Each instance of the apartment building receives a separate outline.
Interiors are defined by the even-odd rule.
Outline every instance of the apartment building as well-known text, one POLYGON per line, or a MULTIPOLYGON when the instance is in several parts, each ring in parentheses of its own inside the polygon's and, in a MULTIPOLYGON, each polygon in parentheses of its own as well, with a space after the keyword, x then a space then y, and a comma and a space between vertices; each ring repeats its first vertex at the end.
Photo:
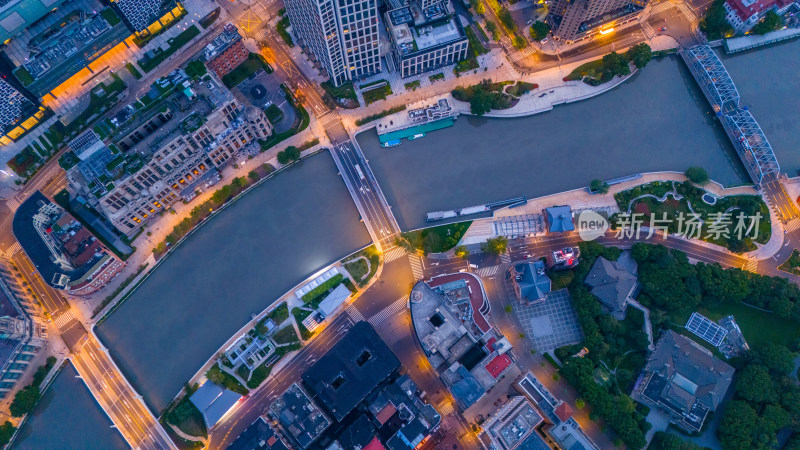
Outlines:
POLYGON ((380 42, 378 32, 378 12, 376 0, 287 0, 285 4, 294 33, 304 47, 310 50, 317 62, 324 68, 333 84, 338 86, 347 81, 363 78, 381 71, 380 52, 380 42))
POLYGON ((466 59, 468 51, 468 39, 464 30, 455 16, 448 14, 450 10, 449 1, 441 2, 422 1, 418 3, 401 0, 388 0, 390 10, 385 13, 385 21, 392 44, 391 62, 400 73, 402 78, 406 78, 439 68, 466 59), (422 4, 429 4, 427 8, 423 8, 422 4))
POLYGON ((249 53, 236 27, 233 24, 229 23, 224 26, 223 31, 205 48, 205 63, 208 68, 214 72, 221 78, 232 71, 242 63, 247 60, 249 53))
MULTIPOLYGON (((105 165, 105 173, 93 179, 87 177, 79 164, 69 170, 70 185, 77 195, 84 197, 120 231, 129 236, 137 232, 143 224, 179 200, 190 200, 198 190, 203 190, 219 179, 218 171, 248 145, 253 145, 272 134, 272 126, 259 108, 241 105, 214 76, 191 84, 188 80, 176 81, 174 88, 163 78, 159 86, 164 93, 145 108, 118 120, 118 127, 109 139, 113 142, 102 153, 111 153, 112 160, 105 165)), ((108 155, 100 159, 104 161, 109 159, 108 155)))
POLYGON ((554 0, 551 5, 550 12, 546 20, 552 28, 555 38, 569 43, 593 37, 598 34, 606 32, 612 28, 637 19, 639 15, 646 5, 648 0, 554 0))

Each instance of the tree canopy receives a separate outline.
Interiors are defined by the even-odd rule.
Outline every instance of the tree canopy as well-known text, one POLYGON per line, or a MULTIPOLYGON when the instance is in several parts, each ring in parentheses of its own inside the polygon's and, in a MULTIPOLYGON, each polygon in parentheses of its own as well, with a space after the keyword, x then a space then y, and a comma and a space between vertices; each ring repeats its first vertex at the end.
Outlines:
POLYGON ((752 27, 751 32, 755 34, 763 35, 769 32, 774 31, 782 27, 783 23, 783 19, 773 10, 769 10, 765 15, 763 19, 754 26, 752 27))
POLYGON ((630 74, 630 70, 627 59, 623 56, 614 51, 611 52, 611 53, 604 55, 602 59, 605 70, 609 72, 613 75, 625 76, 630 74))
POLYGON ((590 190, 594 193, 606 194, 609 190, 609 185, 605 181, 598 179, 593 179, 590 184, 590 190))
POLYGON ((707 11, 705 16, 700 20, 699 25, 700 29, 706 34, 708 38, 712 40, 733 36, 734 32, 733 28, 728 22, 726 18, 726 11, 724 7, 725 0, 715 0, 707 11))
POLYGON ((633 62, 636 67, 640 69, 645 67, 649 62, 652 58, 652 51, 649 45, 645 43, 641 43, 633 46, 626 51, 625 56, 629 61, 633 62))
POLYGON ((203 76, 207 73, 207 69, 203 61, 199 60, 194 60, 187 64, 185 71, 187 75, 193 78, 198 78, 203 76))
POLYGON ((507 250, 507 246, 508 242, 507 238, 503 236, 496 236, 498 237, 486 239, 488 240, 481 245, 483 250, 490 253, 498 255, 503 253, 507 250))
POLYGON ((689 180, 693 183, 702 185, 708 182, 710 178, 708 174, 704 168, 700 167, 693 166, 686 170, 685 174, 689 180))
POLYGON ((535 21, 531 26, 530 30, 532 39, 540 41, 546 38, 551 29, 549 25, 541 21, 535 21))

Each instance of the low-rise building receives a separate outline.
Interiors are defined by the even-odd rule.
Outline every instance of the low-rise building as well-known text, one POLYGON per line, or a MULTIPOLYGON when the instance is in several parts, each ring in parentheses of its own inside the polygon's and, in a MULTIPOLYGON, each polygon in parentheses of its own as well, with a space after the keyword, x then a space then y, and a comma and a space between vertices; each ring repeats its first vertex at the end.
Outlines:
POLYGON ((388 0, 389 10, 385 14, 385 21, 392 44, 392 61, 403 78, 421 74, 466 59, 468 52, 468 41, 466 34, 457 17, 447 12, 451 9, 448 1, 439 2, 424 9, 420 3, 432 3, 430 2, 411 2, 404 0, 388 0))
POLYGON ((530 372, 515 381, 515 389, 526 398, 536 409, 544 422, 535 428, 540 437, 532 440, 538 443, 542 438, 547 442, 553 442, 557 448, 570 449, 599 450, 599 446, 587 435, 572 416, 574 410, 567 402, 558 399, 530 372))
POLYGON ((782 16, 792 13, 796 13, 800 12, 800 1, 796 0, 726 0, 724 6, 726 13, 726 19, 734 28, 737 33, 742 34, 747 32, 762 19, 769 11, 773 11, 782 16))
POLYGON ((99 11, 89 11, 77 10, 75 14, 69 14, 62 18, 60 22, 45 33, 47 37, 39 40, 35 38, 28 43, 29 55, 14 71, 14 75, 27 90, 37 97, 41 98, 82 70, 109 50, 130 36, 130 31, 111 8, 107 8, 99 11))
POLYGON ((639 287, 636 262, 634 261, 630 251, 624 251, 616 261, 611 261, 601 256, 597 259, 583 282, 590 288, 591 292, 600 302, 605 312, 618 320, 624 320, 628 303, 635 298, 638 293, 639 287))
POLYGON ((482 431, 479 437, 486 447, 491 450, 510 450, 518 448, 529 450, 550 450, 549 446, 542 436, 537 433, 536 428, 545 421, 529 401, 524 396, 513 396, 490 416, 487 421, 482 424, 482 431))
POLYGON ((690 339, 669 330, 661 337, 638 378, 631 396, 636 400, 649 406, 658 408, 668 414, 674 424, 690 432, 699 432, 709 413, 715 411, 724 397, 733 379, 734 368, 715 357, 711 352, 690 339))
POLYGON ((190 396, 190 401, 202 414, 206 427, 210 429, 229 412, 233 409, 242 397, 240 394, 236 393, 207 380, 190 396))
POLYGON ((16 238, 45 281, 55 288, 64 290, 73 295, 86 295, 101 289, 125 267, 125 263, 119 259, 110 251, 88 230, 61 207, 51 202, 38 190, 17 208, 13 221, 13 231, 16 238))
POLYGON ((112 4, 132 31, 137 33, 146 32, 158 32, 162 25, 162 21, 167 22, 185 13, 181 5, 175 1, 167 0, 112 0, 112 4))
POLYGON ((204 56, 206 66, 221 78, 232 71, 242 63, 248 59, 249 52, 245 46, 243 40, 236 27, 232 23, 228 23, 223 27, 223 31, 210 43, 205 48, 204 56))
POLYGON ((716 323, 699 313, 693 312, 686 324, 685 328, 712 345, 716 347, 729 359, 750 348, 732 314, 717 321, 716 323))
POLYGON ((60 6, 66 0, 10 0, 2 2, 2 11, 0 11, 0 42, 5 43, 23 31, 29 26, 42 18, 60 6))
MULTIPOLYGON (((112 225, 130 237, 139 230, 142 225, 179 200, 191 200, 199 190, 203 190, 217 181, 219 169, 227 164, 248 145, 257 145, 257 141, 269 137, 273 128, 262 111, 253 106, 243 107, 214 76, 192 83, 179 73, 173 77, 161 79, 154 84, 149 104, 120 122, 110 138, 113 144, 108 146, 114 158, 103 169, 108 172, 94 178, 86 178, 79 163, 76 171, 70 166, 68 174, 71 190, 87 199, 88 203, 108 218, 112 225)), ((102 149, 101 154, 109 153, 102 149)))
POLYGON ((410 298, 411 315, 415 333, 428 360, 453 395, 459 408, 465 410, 478 401, 511 368, 515 361, 509 341, 492 327, 488 321, 489 305, 480 279, 467 272, 436 277, 427 282, 418 282, 412 290, 410 298))
POLYGON ((264 419, 263 416, 259 416, 249 427, 238 436, 236 440, 227 447, 227 450, 255 450, 259 449, 268 450, 289 450, 289 448, 282 439, 269 425, 264 419))
POLYGON ((548 293, 551 291, 551 281, 546 273, 546 266, 543 260, 537 260, 535 261, 525 262, 514 265, 509 270, 511 277, 512 283, 517 299, 528 304, 536 304, 544 302, 548 293))
POLYGON ((570 232, 575 230, 573 219, 573 214, 570 206, 567 205, 563 206, 555 206, 546 208, 545 211, 546 220, 548 225, 548 232, 553 233, 557 233, 570 232))
POLYGON ((319 438, 324 431, 330 426, 331 422, 325 414, 311 399, 304 389, 298 384, 294 383, 270 405, 270 413, 277 421, 288 436, 298 448, 305 449, 319 438))

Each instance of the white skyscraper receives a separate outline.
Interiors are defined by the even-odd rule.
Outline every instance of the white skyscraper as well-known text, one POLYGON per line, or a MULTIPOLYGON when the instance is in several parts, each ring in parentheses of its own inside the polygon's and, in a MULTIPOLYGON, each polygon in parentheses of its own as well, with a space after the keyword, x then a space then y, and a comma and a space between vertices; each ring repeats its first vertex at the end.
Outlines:
POLYGON ((381 71, 378 30, 378 13, 376 0, 286 0, 285 4, 294 33, 304 46, 309 48, 318 62, 325 68, 333 84, 337 86, 348 80, 355 80, 381 71))

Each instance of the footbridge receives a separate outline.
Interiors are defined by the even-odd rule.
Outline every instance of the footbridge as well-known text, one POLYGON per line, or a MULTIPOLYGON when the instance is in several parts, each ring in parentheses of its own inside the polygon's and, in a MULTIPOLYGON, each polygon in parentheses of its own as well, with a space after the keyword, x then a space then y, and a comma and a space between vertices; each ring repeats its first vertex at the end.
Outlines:
POLYGON ((759 125, 748 109, 742 106, 738 91, 726 69, 712 48, 706 45, 700 45, 679 51, 682 57, 714 110, 747 170, 753 182, 759 187, 777 179, 780 173, 780 168, 771 146, 759 125))

